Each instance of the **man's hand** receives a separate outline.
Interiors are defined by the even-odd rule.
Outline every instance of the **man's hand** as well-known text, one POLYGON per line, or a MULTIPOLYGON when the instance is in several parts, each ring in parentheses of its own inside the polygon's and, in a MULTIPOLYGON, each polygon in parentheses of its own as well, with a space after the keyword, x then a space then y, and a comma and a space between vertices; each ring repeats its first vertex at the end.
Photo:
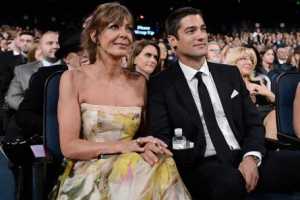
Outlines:
POLYGON ((149 142, 151 143, 147 143, 144 147, 144 151, 141 155, 147 163, 151 165, 152 167, 157 161, 158 163, 158 155, 163 155, 172 156, 173 154, 168 150, 166 146, 162 146, 156 143, 149 142))
POLYGON ((245 180, 246 184, 246 188, 247 192, 250 192, 254 190, 256 186, 259 179, 259 175, 257 166, 257 162, 253 156, 246 156, 242 161, 239 166, 239 169, 245 180))

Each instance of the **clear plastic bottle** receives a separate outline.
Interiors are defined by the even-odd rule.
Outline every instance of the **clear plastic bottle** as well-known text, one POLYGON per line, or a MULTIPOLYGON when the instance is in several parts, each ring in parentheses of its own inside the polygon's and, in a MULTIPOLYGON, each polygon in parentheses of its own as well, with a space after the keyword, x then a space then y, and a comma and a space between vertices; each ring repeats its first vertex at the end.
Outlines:
POLYGON ((185 136, 183 136, 182 129, 180 128, 176 128, 174 131, 175 134, 172 139, 172 148, 176 150, 185 149, 186 149, 186 141, 187 143, 185 136))

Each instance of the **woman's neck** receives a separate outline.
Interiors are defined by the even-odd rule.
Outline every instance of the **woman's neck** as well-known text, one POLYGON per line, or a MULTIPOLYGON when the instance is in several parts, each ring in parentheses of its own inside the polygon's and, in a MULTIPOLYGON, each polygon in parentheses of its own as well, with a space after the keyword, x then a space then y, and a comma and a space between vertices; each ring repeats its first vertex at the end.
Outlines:
POLYGON ((141 67, 136 66, 136 71, 143 75, 146 79, 147 80, 149 80, 149 74, 140 68, 141 67))
POLYGON ((262 67, 268 72, 270 71, 271 65, 272 64, 269 64, 263 61, 262 63, 262 67))
POLYGON ((121 58, 118 58, 110 56, 99 56, 99 58, 97 58, 96 65, 101 66, 100 70, 102 75, 104 75, 112 78, 113 77, 120 75, 120 74, 122 71, 121 62, 121 58))

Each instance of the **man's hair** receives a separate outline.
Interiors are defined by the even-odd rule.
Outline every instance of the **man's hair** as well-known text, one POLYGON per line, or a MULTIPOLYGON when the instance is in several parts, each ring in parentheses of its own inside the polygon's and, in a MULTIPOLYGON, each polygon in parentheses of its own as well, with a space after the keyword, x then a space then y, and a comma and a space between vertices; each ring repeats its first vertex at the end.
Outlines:
POLYGON ((177 9, 170 14, 167 18, 165 24, 165 30, 167 35, 172 35, 176 37, 177 37, 177 33, 179 28, 180 28, 180 21, 185 17, 191 15, 200 15, 202 18, 202 14, 200 10, 192 7, 185 7, 177 9))
POLYGON ((34 33, 30 31, 23 31, 19 33, 19 36, 25 35, 29 35, 33 37, 35 37, 34 33))

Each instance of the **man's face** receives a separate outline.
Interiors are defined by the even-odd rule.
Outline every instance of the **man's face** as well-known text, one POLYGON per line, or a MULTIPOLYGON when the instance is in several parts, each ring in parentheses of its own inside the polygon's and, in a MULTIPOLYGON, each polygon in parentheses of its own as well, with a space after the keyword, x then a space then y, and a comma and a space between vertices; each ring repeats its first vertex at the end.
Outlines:
POLYGON ((283 60, 287 60, 288 58, 288 48, 278 48, 277 53, 277 55, 278 59, 283 60))
POLYGON ((58 39, 59 35, 55 33, 48 33, 44 35, 43 35, 40 42, 40 47, 42 54, 43 58, 45 58, 47 60, 55 59, 55 55, 56 51, 60 48, 58 41, 58 39))
POLYGON ((19 36, 18 42, 18 46, 21 51, 26 54, 27 54, 30 49, 31 49, 34 42, 34 40, 33 36, 24 34, 24 35, 19 36))
POLYGON ((208 50, 207 57, 208 61, 218 63, 221 61, 221 51, 220 47, 216 44, 209 44, 208 46, 208 50))
POLYGON ((204 24, 203 18, 199 15, 189 15, 181 19, 179 28, 177 32, 177 37, 173 36, 170 36, 169 39, 170 42, 173 47, 176 47, 176 52, 178 56, 179 57, 183 57, 197 59, 201 58, 207 54, 207 45, 208 37, 205 22, 204 24))

